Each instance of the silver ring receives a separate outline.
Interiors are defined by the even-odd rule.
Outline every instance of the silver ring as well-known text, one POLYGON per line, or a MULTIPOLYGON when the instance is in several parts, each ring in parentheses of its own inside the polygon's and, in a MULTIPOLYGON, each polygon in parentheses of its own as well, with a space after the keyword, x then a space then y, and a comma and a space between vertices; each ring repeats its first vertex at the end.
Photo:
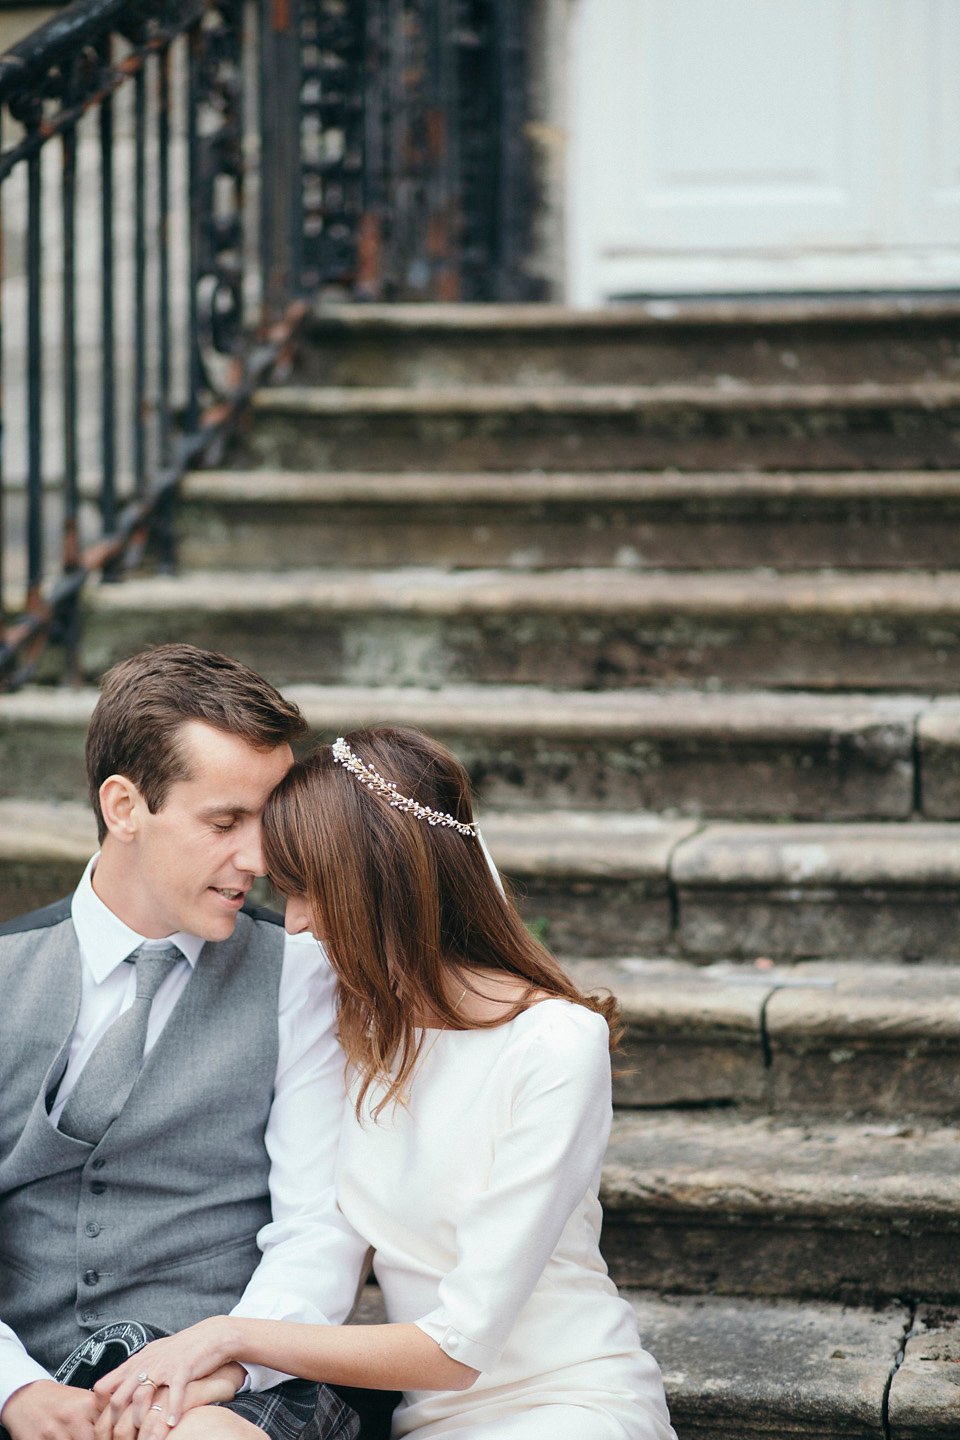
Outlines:
POLYGON ((155 1404, 150 1407, 150 1410, 160 1412, 162 1413, 163 1407, 155 1404))

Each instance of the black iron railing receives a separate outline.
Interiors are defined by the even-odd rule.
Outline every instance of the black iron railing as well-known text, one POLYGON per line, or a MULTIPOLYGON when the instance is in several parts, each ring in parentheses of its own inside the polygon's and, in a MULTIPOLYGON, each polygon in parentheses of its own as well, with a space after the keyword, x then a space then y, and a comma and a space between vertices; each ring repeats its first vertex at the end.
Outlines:
POLYGON ((245 32, 242 0, 171 0, 141 4, 125 0, 77 0, 0 59, 0 205, 3 217, 3 469, 0 475, 0 589, 12 618, 0 630, 0 674, 9 684, 29 675, 47 638, 63 644, 72 670, 80 590, 92 571, 114 576, 139 557, 149 536, 163 565, 171 562, 170 508, 179 476, 214 450, 244 397, 265 372, 286 335, 256 346, 244 340, 244 280, 250 268, 244 253, 245 32))
POLYGON ((524 0, 76 0, 0 59, 0 213, 2 220, 0 559, 0 686, 34 675, 47 640, 62 647, 61 674, 75 671, 80 591, 93 572, 115 580, 152 546, 156 565, 173 565, 171 515, 177 484, 187 468, 214 461, 249 394, 288 346, 307 299, 329 293, 363 299, 519 299, 527 217, 523 120, 524 0))

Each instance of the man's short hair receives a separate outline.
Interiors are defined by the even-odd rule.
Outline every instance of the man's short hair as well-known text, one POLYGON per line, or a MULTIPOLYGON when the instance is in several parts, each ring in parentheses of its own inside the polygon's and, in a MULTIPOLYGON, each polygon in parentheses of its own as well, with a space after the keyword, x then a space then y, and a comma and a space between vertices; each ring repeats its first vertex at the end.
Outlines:
POLYGON ((86 762, 89 791, 101 842, 106 832, 98 793, 103 782, 111 774, 122 774, 136 785, 152 814, 162 807, 171 784, 191 777, 181 741, 182 726, 193 719, 235 736, 257 749, 270 750, 302 736, 307 726, 297 706, 286 700, 263 677, 231 657, 185 644, 167 644, 133 656, 108 670, 86 737, 86 762))

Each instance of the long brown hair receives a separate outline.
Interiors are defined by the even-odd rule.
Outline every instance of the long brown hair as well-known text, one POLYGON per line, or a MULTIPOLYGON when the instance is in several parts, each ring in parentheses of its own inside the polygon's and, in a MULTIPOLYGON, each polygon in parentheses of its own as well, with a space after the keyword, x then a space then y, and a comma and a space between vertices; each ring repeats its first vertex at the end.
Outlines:
MULTIPOLYGON (((414 1017, 428 1014, 447 1029, 490 1028, 516 1017, 538 993, 563 998, 605 1015, 614 1049, 622 1032, 616 999, 580 993, 547 950, 526 929, 512 901, 497 887, 477 838, 404 814, 336 763, 330 746, 322 746, 294 765, 269 799, 264 818, 264 850, 268 875, 280 894, 306 897, 316 935, 321 936, 338 979, 339 1035, 348 1062, 360 1075, 358 1114, 369 1086, 377 1079, 387 1087, 375 1113, 402 1095, 425 1038, 414 1017), (519 1000, 501 1016, 485 1021, 465 1018, 450 999, 451 981, 477 993, 477 972, 506 973, 526 982, 519 1000)), ((472 822, 469 781, 463 767, 444 746, 413 728, 376 727, 345 736, 351 751, 404 795, 464 823, 472 822)))

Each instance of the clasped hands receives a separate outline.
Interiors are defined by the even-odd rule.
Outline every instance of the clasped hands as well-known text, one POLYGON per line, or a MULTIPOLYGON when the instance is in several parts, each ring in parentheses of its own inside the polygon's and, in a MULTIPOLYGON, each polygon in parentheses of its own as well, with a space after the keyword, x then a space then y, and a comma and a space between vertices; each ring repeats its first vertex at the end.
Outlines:
MULTIPOLYGON (((137 1374, 145 1368, 138 1351, 124 1366, 105 1377, 92 1391, 41 1378, 14 1392, 3 1409, 2 1423, 12 1440, 164 1440, 177 1434, 168 1421, 173 1412, 169 1387, 135 1383, 129 1401, 118 1402, 114 1393, 120 1382, 121 1371, 133 1364, 137 1374)), ((187 1410, 233 1398, 245 1375, 241 1366, 228 1363, 182 1388, 176 1414, 181 1417, 187 1410)))
POLYGON ((94 1428, 94 1440, 165 1440, 172 1434, 186 1410, 217 1401, 232 1399, 244 1377, 243 1368, 230 1360, 232 1333, 227 1317, 213 1317, 175 1335, 152 1342, 97 1382, 93 1394, 104 1407, 94 1428))

